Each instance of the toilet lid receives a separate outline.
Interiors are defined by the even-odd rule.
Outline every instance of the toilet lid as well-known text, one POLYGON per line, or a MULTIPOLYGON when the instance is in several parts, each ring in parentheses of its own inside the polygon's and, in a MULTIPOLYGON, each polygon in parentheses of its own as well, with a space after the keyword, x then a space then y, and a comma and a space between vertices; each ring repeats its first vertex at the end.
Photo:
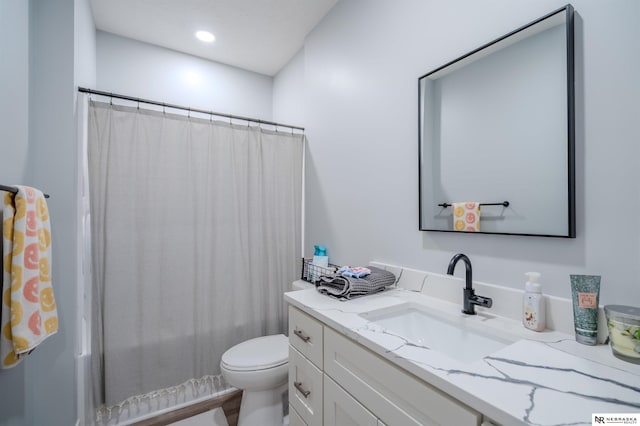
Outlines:
POLYGON ((230 370, 243 371, 268 369, 285 364, 288 360, 288 338, 282 334, 255 338, 240 343, 227 350, 222 356, 221 362, 224 367, 230 370))

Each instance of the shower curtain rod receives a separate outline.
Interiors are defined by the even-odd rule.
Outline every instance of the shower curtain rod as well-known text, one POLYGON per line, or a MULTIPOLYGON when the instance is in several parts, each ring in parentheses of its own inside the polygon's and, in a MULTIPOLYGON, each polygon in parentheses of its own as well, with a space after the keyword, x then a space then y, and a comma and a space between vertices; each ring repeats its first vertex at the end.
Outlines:
POLYGON ((91 89, 82 87, 78 87, 78 91, 84 93, 94 94, 107 97, 125 100, 159 106, 166 108, 178 109, 191 112, 195 112, 214 116, 242 120, 251 123, 264 124, 287 128, 301 130, 303 133, 306 128, 274 122, 235 115, 193 108, 172 104, 156 101, 139 98, 118 94, 91 89))

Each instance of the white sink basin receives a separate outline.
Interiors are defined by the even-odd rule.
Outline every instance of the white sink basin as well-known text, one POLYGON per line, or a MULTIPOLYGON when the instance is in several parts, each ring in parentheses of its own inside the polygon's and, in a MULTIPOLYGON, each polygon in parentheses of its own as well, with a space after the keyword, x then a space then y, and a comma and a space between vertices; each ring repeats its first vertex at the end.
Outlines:
MULTIPOLYGON (((483 358, 509 345, 514 342, 492 336, 472 328, 465 324, 457 324, 434 315, 427 311, 425 307, 417 304, 410 303, 361 314, 362 317, 381 327, 386 332, 403 338, 415 345, 423 346, 446 355, 461 362, 472 362, 483 358)), ((465 318, 458 318, 460 322, 464 322, 465 318)))

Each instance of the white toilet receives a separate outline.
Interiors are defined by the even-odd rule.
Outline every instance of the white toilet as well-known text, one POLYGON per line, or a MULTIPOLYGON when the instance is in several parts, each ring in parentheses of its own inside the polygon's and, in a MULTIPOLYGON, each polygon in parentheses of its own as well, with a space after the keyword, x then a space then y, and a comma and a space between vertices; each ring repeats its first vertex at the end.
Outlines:
POLYGON ((288 339, 284 334, 254 338, 238 344, 229 349, 223 354, 220 366, 222 374, 229 384, 244 391, 242 397, 238 422, 238 426, 247 426, 260 425, 279 426, 283 424, 283 402, 284 396, 287 391, 288 373, 288 339))
MULTIPOLYGON (((227 350, 222 356, 220 365, 222 374, 229 384, 244 391, 243 393, 238 421, 238 426, 279 426, 283 424, 284 404, 288 387, 288 338, 282 334, 255 338, 240 343, 227 350)), ((298 281, 293 284, 293 291, 315 287, 310 284, 302 281, 298 281)))

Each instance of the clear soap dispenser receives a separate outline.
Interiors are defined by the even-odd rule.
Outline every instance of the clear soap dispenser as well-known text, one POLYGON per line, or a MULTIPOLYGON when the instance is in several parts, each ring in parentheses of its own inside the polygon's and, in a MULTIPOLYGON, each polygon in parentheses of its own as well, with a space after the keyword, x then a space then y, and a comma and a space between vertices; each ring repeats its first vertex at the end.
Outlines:
POLYGON ((525 286, 525 292, 523 298, 523 325, 527 328, 536 331, 544 331, 546 324, 546 313, 545 300, 541 290, 541 285, 538 281, 541 275, 540 273, 534 272, 528 272, 524 274, 529 278, 525 286))

